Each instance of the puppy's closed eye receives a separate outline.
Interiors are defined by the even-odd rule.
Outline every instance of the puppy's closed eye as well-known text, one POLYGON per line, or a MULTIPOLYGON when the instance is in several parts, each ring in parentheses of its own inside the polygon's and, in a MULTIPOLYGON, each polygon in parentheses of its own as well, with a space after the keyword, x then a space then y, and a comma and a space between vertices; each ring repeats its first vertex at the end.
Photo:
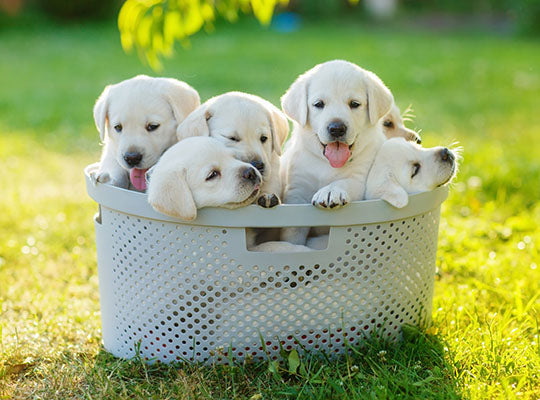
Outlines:
POLYGON ((421 166, 421 164, 419 163, 414 163, 412 166, 412 173, 411 178, 413 178, 419 173, 421 166))
POLYGON ((157 130, 160 126, 160 124, 156 123, 148 123, 145 128, 146 128, 147 131, 150 132, 157 130))
POLYGON ((229 140, 235 142, 240 142, 240 139, 238 137, 234 136, 229 136, 231 137, 225 137, 229 140))

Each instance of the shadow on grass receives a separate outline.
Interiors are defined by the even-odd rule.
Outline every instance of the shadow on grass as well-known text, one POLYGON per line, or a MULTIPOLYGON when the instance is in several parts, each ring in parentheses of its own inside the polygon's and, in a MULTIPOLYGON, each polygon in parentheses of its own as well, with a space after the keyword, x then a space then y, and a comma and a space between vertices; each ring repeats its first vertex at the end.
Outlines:
POLYGON ((87 381, 90 395, 111 398, 119 398, 129 394, 131 398, 166 398, 181 395, 187 398, 218 399, 271 399, 278 398, 315 399, 364 399, 401 398, 458 399, 462 397, 459 385, 445 351, 445 344, 436 336, 427 334, 409 325, 403 329, 403 340, 395 344, 374 338, 367 339, 363 345, 349 348, 349 353, 333 360, 320 353, 303 352, 299 357, 295 350, 283 354, 279 362, 246 362, 234 365, 202 364, 159 364, 147 365, 141 359, 121 360, 115 358, 102 349, 96 357, 87 381))

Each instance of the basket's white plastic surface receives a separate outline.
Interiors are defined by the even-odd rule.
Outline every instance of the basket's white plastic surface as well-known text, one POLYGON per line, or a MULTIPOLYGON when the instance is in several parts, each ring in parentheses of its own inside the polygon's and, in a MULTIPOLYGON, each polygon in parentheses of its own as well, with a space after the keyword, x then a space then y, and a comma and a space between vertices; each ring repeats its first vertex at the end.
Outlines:
POLYGON ((281 346, 286 350, 294 348, 320 349, 332 354, 343 352, 347 341, 353 345, 374 332, 388 338, 398 338, 403 323, 421 324, 429 321, 431 314, 440 207, 447 195, 447 187, 411 196, 409 206, 399 211, 381 200, 355 202, 340 210, 324 211, 309 205, 284 205, 268 210, 254 205, 237 210, 203 209, 195 221, 184 222, 154 212, 146 201, 146 195, 101 184, 94 186, 87 176, 93 165, 85 170, 88 194, 101 206, 95 222, 103 338, 105 348, 117 357, 130 358, 138 353, 150 361, 172 362, 180 360, 223 361, 232 356, 238 360, 250 356, 256 359, 276 358, 281 346), (329 244, 326 250, 287 254, 251 252, 246 249, 245 226, 331 226, 329 244))

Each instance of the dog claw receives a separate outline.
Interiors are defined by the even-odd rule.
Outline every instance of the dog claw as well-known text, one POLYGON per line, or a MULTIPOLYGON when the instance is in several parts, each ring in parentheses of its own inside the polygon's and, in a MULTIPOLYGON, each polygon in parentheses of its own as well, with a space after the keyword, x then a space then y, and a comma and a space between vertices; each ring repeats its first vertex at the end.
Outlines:
POLYGON ((345 206, 348 202, 348 197, 347 193, 341 190, 332 190, 328 188, 322 188, 313 196, 312 200, 312 204, 317 207, 322 208, 328 208, 332 209, 338 207, 345 206))

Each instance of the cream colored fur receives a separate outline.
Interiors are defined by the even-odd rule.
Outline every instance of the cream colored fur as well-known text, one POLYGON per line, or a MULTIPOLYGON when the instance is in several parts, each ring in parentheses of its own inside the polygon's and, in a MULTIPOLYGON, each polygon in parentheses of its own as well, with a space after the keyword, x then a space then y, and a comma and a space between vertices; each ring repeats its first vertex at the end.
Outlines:
POLYGON ((109 183, 113 185, 125 188, 129 187, 129 174, 130 166, 124 161, 124 153, 138 151, 144 156, 137 168, 145 169, 153 166, 165 150, 177 142, 176 133, 177 125, 192 111, 201 103, 197 91, 187 84, 178 80, 169 78, 153 78, 142 75, 106 87, 96 102, 93 112, 96 126, 100 134, 100 138, 104 145, 99 169, 92 177, 95 182, 109 183), (158 125, 158 128, 150 132, 147 129, 149 125, 158 125), (114 130, 118 125, 122 127, 121 132, 114 130))
POLYGON ((457 167, 456 154, 452 151, 443 147, 425 148, 401 138, 394 138, 386 141, 380 149, 376 157, 367 179, 365 199, 383 199, 395 207, 400 208, 405 207, 408 203, 408 194, 432 190, 439 186, 447 183, 454 177, 457 167), (449 152, 445 160, 443 156, 445 151, 449 152))
POLYGON ((261 177, 257 170, 252 166, 235 158, 233 151, 217 140, 209 137, 194 137, 185 139, 174 145, 165 152, 155 166, 148 171, 148 201, 155 210, 167 215, 186 220, 192 220, 196 218, 198 209, 205 207, 215 207, 236 208, 250 204, 259 194, 261 181, 261 177), (258 178, 254 181, 246 179, 244 175, 246 171, 252 171, 258 178))
MULTIPOLYGON (((388 113, 393 102, 392 94, 376 75, 349 62, 338 60, 334 60, 316 66, 299 77, 291 86, 282 98, 282 109, 293 121, 295 126, 290 140, 286 145, 281 162, 281 172, 284 188, 283 203, 310 203, 321 208, 331 208, 345 206, 348 202, 363 199, 368 170, 379 148, 385 139, 380 122, 381 118, 388 113), (347 128, 347 133, 339 140, 350 146, 351 155, 346 164, 339 168, 333 168, 323 153, 326 145, 335 140, 329 133, 328 126, 334 121, 341 121, 347 128), (314 106, 320 101, 324 101, 324 109, 314 106), (351 108, 351 101, 359 103, 359 107, 351 108)), ((296 244, 305 244, 309 228, 290 228, 283 230, 281 239, 296 244)))
POLYGON ((281 193, 281 185, 279 171, 279 163, 281 152, 281 146, 288 134, 289 127, 287 119, 284 114, 269 102, 257 96, 239 92, 230 92, 212 98, 205 102, 178 126, 177 135, 179 140, 194 136, 210 136, 220 141, 233 150, 239 159, 248 163, 259 162, 265 164, 262 173, 263 183, 260 196, 257 200, 258 204, 264 207, 272 207, 280 203, 281 193))

